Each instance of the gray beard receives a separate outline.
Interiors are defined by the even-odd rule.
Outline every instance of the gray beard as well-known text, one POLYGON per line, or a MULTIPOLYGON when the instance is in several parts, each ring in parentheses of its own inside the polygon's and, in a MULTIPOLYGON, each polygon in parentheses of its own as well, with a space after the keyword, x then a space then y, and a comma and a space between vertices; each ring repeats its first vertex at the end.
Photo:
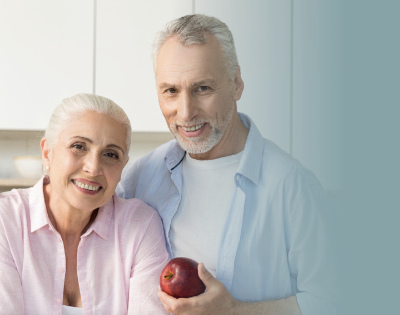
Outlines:
POLYGON ((184 140, 177 129, 174 123, 170 125, 170 130, 171 130, 182 149, 191 154, 196 154, 205 153, 209 151, 219 143, 224 135, 226 131, 228 125, 231 121, 234 113, 234 106, 232 106, 226 115, 222 122, 222 126, 219 127, 216 120, 212 120, 208 122, 211 128, 211 133, 209 137, 203 140, 202 137, 187 138, 184 140))

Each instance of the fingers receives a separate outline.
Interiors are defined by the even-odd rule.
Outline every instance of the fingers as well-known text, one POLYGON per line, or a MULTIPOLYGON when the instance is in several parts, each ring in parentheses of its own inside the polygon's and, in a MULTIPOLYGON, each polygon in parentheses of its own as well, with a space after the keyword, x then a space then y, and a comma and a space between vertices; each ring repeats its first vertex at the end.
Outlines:
POLYGON ((158 296, 166 311, 170 313, 173 313, 173 310, 175 310, 176 299, 174 297, 170 296, 166 293, 159 289, 157 293, 158 296))
POLYGON ((170 313, 181 315, 185 315, 202 314, 195 311, 197 307, 198 302, 197 301, 197 297, 187 298, 181 298, 177 299, 169 295, 161 290, 159 290, 157 294, 166 311, 170 313))
POLYGON ((217 281, 213 276, 205 267, 203 263, 199 263, 198 268, 198 273, 199 277, 203 282, 206 286, 207 288, 217 281))

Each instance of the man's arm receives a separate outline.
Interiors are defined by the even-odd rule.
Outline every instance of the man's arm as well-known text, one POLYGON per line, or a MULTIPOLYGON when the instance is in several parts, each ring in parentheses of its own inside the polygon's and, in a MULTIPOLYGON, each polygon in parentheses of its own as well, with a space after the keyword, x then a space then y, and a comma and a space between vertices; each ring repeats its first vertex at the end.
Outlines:
POLYGON ((226 288, 223 283, 214 278, 209 271, 205 269, 201 262, 198 268, 199 276, 206 286, 206 292, 196 297, 176 299, 161 291, 157 293, 166 310, 171 313, 181 315, 226 314, 235 315, 252 314, 256 315, 261 314, 288 315, 302 315, 295 295, 284 299, 256 302, 243 302, 236 300, 226 288))

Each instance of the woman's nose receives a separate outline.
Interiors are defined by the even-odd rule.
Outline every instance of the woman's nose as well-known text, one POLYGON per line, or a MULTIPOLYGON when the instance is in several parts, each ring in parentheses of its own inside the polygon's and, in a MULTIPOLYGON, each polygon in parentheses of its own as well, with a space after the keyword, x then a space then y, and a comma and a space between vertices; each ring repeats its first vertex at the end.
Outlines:
POLYGON ((97 176, 102 175, 102 167, 101 158, 98 154, 94 153, 89 153, 86 157, 84 163, 83 170, 89 174, 94 177, 97 176))

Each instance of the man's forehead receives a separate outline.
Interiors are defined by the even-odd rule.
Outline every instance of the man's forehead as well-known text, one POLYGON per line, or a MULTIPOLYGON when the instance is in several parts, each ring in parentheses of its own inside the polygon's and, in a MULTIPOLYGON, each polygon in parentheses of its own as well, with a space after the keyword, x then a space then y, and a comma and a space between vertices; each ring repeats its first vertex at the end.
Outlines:
POLYGON ((193 63, 197 62, 204 63, 204 58, 211 59, 218 59, 223 58, 222 51, 218 42, 216 38, 211 38, 205 43, 197 44, 197 43, 186 45, 181 43, 178 38, 174 37, 169 37, 164 43, 159 50, 156 62, 158 64, 167 62, 179 64, 183 61, 185 61, 188 57, 193 63))

